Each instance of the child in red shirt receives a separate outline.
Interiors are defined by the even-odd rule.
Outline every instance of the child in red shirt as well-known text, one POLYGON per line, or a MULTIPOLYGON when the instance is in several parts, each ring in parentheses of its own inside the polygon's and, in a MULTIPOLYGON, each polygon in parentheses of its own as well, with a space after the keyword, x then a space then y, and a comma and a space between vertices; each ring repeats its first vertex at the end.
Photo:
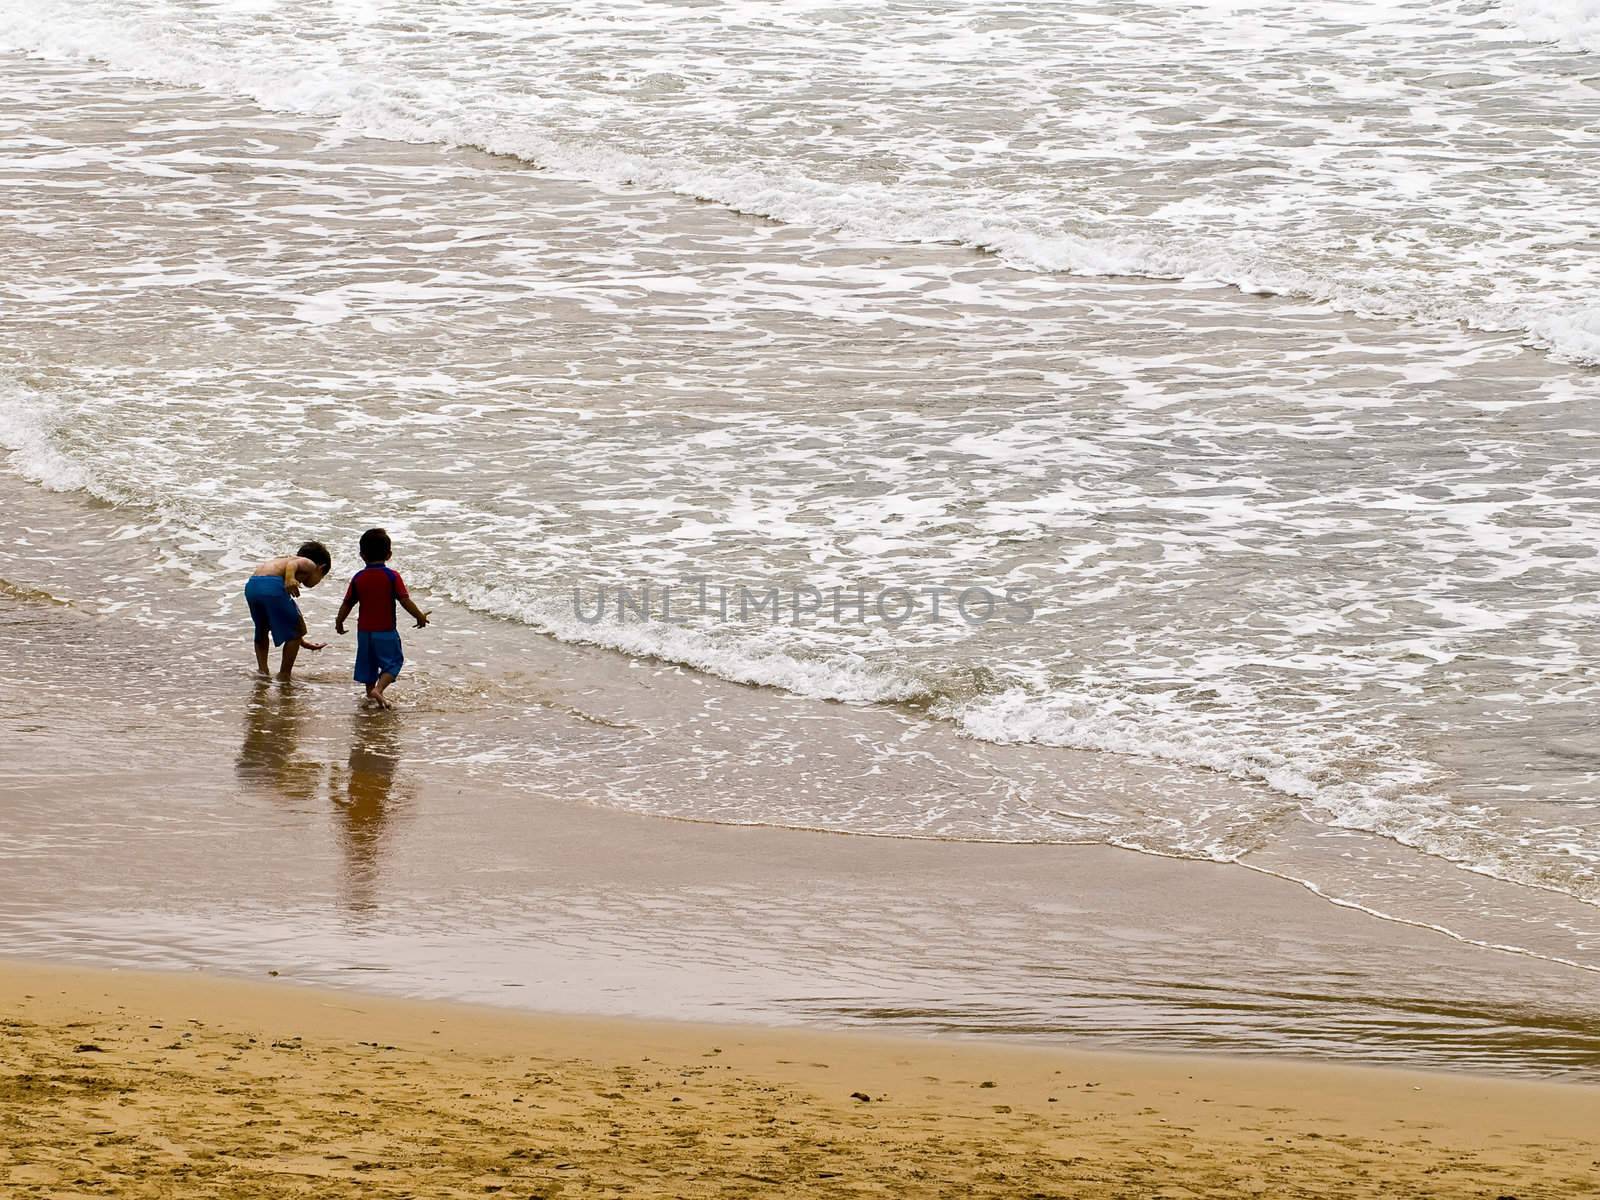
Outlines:
POLYGON ((361 535, 359 547, 361 557, 367 565, 351 579, 335 623, 336 632, 342 636, 346 632, 344 624, 352 610, 359 605, 360 611, 357 628, 357 654, 353 678, 365 685, 367 701, 385 709, 390 707, 383 695, 399 674, 404 662, 401 642, 396 625, 396 603, 415 618, 418 629, 427 626, 429 614, 418 609, 412 601, 399 574, 385 565, 392 553, 391 539, 383 528, 373 528, 361 535))

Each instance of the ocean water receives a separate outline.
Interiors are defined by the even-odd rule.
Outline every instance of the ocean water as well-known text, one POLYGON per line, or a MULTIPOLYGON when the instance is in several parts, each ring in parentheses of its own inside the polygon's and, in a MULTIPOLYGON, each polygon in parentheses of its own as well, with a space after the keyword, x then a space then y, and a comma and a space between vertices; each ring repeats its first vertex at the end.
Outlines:
MULTIPOLYGON (((649 815, 891 836, 1108 845, 1232 863, 1293 879, 1337 902, 1482 943, 1600 971, 1600 751, 1594 746, 1600 518, 1600 307, 1593 221, 1600 208, 1600 9, 1574 3, 598 3, 594 4, 12 2, 0 14, 0 139, 8 268, 0 282, 0 437, 15 504, 0 570, 10 600, 89 611, 149 638, 179 637, 196 720, 226 712, 246 662, 237 589, 253 561, 321 535, 344 578, 361 528, 386 524, 402 571, 452 633, 407 683, 418 713, 450 713, 432 761, 649 815), (552 642, 603 648, 579 696, 525 670, 552 642), (534 746, 502 713, 557 704, 583 713, 590 734, 534 746)), ((306 597, 307 620, 325 630, 338 596, 306 597)))

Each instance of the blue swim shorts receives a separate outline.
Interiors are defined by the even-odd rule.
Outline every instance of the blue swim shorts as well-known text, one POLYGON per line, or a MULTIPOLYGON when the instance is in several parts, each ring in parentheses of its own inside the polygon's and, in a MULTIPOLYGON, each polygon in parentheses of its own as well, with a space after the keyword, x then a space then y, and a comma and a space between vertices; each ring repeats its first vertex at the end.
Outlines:
POLYGON ((252 576, 245 586, 244 593, 255 628, 257 640, 269 631, 274 644, 279 646, 300 637, 301 615, 298 606, 289 594, 282 576, 252 576))
POLYGON ((376 683, 380 675, 386 673, 393 677, 398 677, 404 662, 400 636, 396 630, 383 631, 358 631, 354 680, 367 685, 376 683))

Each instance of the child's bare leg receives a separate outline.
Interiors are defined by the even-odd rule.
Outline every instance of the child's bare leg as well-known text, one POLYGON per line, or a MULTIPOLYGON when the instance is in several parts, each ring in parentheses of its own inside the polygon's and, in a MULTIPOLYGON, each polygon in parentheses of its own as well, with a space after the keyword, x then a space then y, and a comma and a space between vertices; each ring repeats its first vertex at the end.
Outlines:
POLYGON ((395 676, 385 672, 380 674, 379 678, 373 686, 369 694, 381 708, 388 708, 389 706, 384 697, 384 692, 395 680, 395 676))
POLYGON ((254 650, 259 673, 264 676, 270 674, 268 658, 270 644, 267 633, 263 632, 254 639, 254 650))
POLYGON ((293 665, 298 655, 301 642, 298 637, 283 644, 281 664, 278 679, 286 681, 291 678, 293 665))

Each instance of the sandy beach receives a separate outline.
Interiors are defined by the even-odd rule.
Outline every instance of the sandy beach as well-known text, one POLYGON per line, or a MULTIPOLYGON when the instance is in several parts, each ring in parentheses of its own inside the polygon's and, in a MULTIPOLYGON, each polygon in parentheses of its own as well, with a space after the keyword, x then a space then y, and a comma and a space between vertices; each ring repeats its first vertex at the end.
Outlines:
POLYGON ((281 984, 226 981, 191 975, 83 970, 10 961, 1 966, 0 1184, 14 1197, 568 1196, 1209 1196, 1580 1197, 1600 1187, 1593 1131, 1600 1126, 1600 1091, 1592 1087, 1333 1066, 1093 1053, 956 1041, 512 1014, 473 1006, 420 1004, 281 984))
POLYGON ((1600 1195, 1600 643, 1600 337, 1594 4, 1166 4, 1008 0, 850 5, 688 0, 216 4, 185 0, 10 0, 0 8, 0 513, 0 1198, 450 1196, 1449 1197, 1572 1200, 1600 1195), (382 532, 395 578, 366 592, 351 638, 346 588, 382 532), (392 712, 361 705, 361 636, 383 648, 392 712), (428 622, 390 621, 401 575, 428 622))

